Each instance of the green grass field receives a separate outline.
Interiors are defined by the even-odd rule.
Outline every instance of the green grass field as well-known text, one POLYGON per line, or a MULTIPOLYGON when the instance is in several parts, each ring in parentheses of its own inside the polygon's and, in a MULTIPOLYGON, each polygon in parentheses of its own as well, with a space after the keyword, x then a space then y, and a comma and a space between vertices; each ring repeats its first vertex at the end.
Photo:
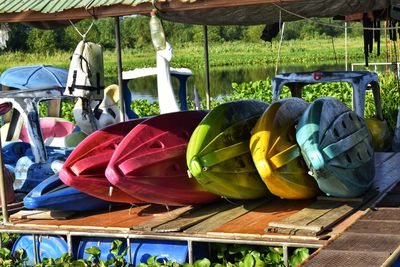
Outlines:
MULTIPOLYGON (((243 41, 238 42, 210 43, 209 48, 209 59, 211 68, 235 67, 236 68, 252 66, 262 67, 275 66, 278 54, 278 48, 279 44, 276 40, 272 44, 263 42, 255 43, 247 43, 243 41)), ((345 58, 344 39, 340 38, 334 39, 335 52, 334 52, 331 39, 284 41, 281 52, 280 65, 302 64, 306 65, 325 64, 336 64, 336 62, 343 63, 345 58)), ((0 59, 3 64, 0 67, 0 72, 15 66, 38 64, 45 64, 68 68, 72 52, 58 52, 50 54, 42 51, 38 53, 6 52, 0 54, 0 59)), ((171 63, 172 67, 186 67, 191 69, 196 72, 204 70, 204 52, 202 44, 191 43, 180 45, 174 45, 174 56, 171 63)), ((122 58, 123 62, 123 69, 127 70, 140 67, 149 67, 155 65, 155 54, 153 48, 149 47, 149 49, 123 50, 122 58)), ((362 38, 348 39, 348 57, 349 63, 354 62, 364 62, 362 38)), ((116 51, 105 51, 104 56, 106 77, 117 77, 116 51)), ((380 61, 386 61, 386 55, 384 47, 384 42, 382 42, 382 53, 379 58, 371 55, 369 62, 380 61)))

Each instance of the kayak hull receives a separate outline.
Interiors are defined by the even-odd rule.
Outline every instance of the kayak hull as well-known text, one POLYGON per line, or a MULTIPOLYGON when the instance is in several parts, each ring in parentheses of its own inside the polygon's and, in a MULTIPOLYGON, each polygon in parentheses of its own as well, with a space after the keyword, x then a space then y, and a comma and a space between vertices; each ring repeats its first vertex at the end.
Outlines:
POLYGON ((128 194, 116 187, 110 188, 111 184, 107 179, 105 175, 106 168, 116 148, 126 135, 144 119, 136 119, 112 125, 97 131, 85 138, 73 151, 64 164, 60 172, 60 179, 66 184, 90 195, 108 201, 126 203, 140 203, 142 201, 128 194))
POLYGON ((204 188, 213 193, 225 197, 239 199, 254 199, 268 196, 267 188, 259 176, 252 160, 249 145, 251 135, 251 131, 258 119, 269 105, 265 102, 253 100, 242 100, 222 104, 214 108, 202 121, 191 136, 187 151, 187 165, 191 173, 204 188))
POLYGON ((301 155, 300 149, 296 142, 295 131, 295 127, 301 114, 305 111, 309 104, 305 101, 299 98, 286 98, 272 103, 257 122, 256 126, 253 128, 250 146, 253 160, 260 175, 271 193, 281 198, 288 199, 305 199, 314 197, 319 193, 319 189, 313 177, 308 175, 308 169, 301 155))
POLYGON ((45 180, 32 190, 24 199, 24 206, 29 209, 44 209, 57 210, 80 211, 87 211, 107 208, 111 203, 88 195, 64 184, 57 175, 53 175, 45 180))
POLYGON ((329 97, 324 97, 316 100, 309 106, 300 118, 296 132, 296 139, 301 149, 302 154, 309 169, 311 174, 317 182, 320 189, 328 195, 338 197, 358 197, 368 190, 372 184, 375 173, 374 157, 374 153, 371 134, 366 125, 364 119, 359 116, 337 99, 329 97))
POLYGON ((216 200, 217 196, 208 192, 198 184, 196 180, 188 177, 185 161, 186 150, 189 139, 192 132, 207 113, 203 111, 184 111, 164 114, 148 119, 137 126, 124 138, 114 153, 106 170, 106 177, 111 183, 133 196, 147 202, 168 205, 174 205, 178 206, 182 205, 206 203, 216 200))

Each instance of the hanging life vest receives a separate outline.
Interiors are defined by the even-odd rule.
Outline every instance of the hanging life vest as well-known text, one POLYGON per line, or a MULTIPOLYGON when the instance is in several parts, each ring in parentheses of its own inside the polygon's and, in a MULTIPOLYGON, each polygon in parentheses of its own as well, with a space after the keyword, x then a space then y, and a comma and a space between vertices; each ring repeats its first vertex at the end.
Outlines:
POLYGON ((73 96, 87 98, 93 100, 102 100, 104 95, 104 67, 102 47, 100 45, 82 40, 77 46, 72 57, 69 70, 66 89, 63 94, 73 96))

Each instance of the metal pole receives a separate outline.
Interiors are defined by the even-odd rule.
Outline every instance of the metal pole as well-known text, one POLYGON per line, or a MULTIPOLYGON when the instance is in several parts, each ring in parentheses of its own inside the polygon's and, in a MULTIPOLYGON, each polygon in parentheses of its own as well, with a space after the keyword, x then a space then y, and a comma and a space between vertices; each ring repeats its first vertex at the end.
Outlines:
POLYGON ((191 240, 189 240, 187 241, 188 247, 188 262, 189 264, 193 264, 194 261, 193 256, 193 244, 191 240))
POLYGON ((67 238, 68 254, 69 256, 74 257, 77 255, 73 255, 72 239, 72 238, 71 234, 69 234, 66 236, 67 238))
POLYGON ((121 52, 120 31, 120 24, 119 17, 115 17, 115 36, 116 44, 117 64, 118 80, 120 104, 120 117, 122 122, 125 121, 125 110, 123 89, 122 70, 122 61, 121 52))
MULTIPOLYGON (((6 198, 5 181, 4 172, 3 165, 4 167, 3 158, 3 153, 4 152, 0 151, 0 195, 2 208, 3 222, 4 225, 8 223, 9 215, 8 217, 7 203, 6 198)), ((0 149, 2 148, 1 139, 0 137, 0 149)))
POLYGON ((288 258, 289 260, 288 251, 288 246, 286 245, 281 246, 283 247, 283 259, 284 265, 285 267, 289 266, 288 258))
POLYGON ((206 82, 206 108, 209 109, 210 109, 210 85, 209 66, 209 62, 208 43, 208 29, 207 25, 204 25, 203 29, 204 35, 204 48, 205 66, 205 70, 206 78, 205 76, 206 82))
POLYGON ((281 32, 280 41, 278 49, 278 53, 276 62, 275 71, 275 75, 277 75, 279 62, 280 60, 280 56, 283 40, 285 24, 285 22, 283 22, 282 25, 281 32))
POLYGON ((348 69, 348 52, 347 35, 348 31, 347 30, 347 22, 345 22, 345 71, 349 70, 348 69))

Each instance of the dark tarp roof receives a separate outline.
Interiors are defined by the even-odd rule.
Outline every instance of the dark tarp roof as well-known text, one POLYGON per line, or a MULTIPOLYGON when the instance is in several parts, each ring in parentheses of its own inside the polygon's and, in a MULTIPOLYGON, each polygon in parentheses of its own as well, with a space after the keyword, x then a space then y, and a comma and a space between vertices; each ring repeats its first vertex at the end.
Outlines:
MULTIPOLYGON (((156 1, 156 6, 161 12, 161 16, 167 20, 192 24, 225 25, 233 24, 240 25, 267 24, 278 22, 281 14, 283 21, 296 20, 302 17, 331 17, 339 15, 347 15, 383 9, 393 4, 400 4, 400 0, 196 0, 172 0, 168 1, 156 1)), ((93 17, 101 17, 120 16, 136 14, 148 14, 152 8, 151 0, 17 0, 5 0, 0 2, 0 22, 17 22, 48 21, 74 19, 81 19, 93 17)))

